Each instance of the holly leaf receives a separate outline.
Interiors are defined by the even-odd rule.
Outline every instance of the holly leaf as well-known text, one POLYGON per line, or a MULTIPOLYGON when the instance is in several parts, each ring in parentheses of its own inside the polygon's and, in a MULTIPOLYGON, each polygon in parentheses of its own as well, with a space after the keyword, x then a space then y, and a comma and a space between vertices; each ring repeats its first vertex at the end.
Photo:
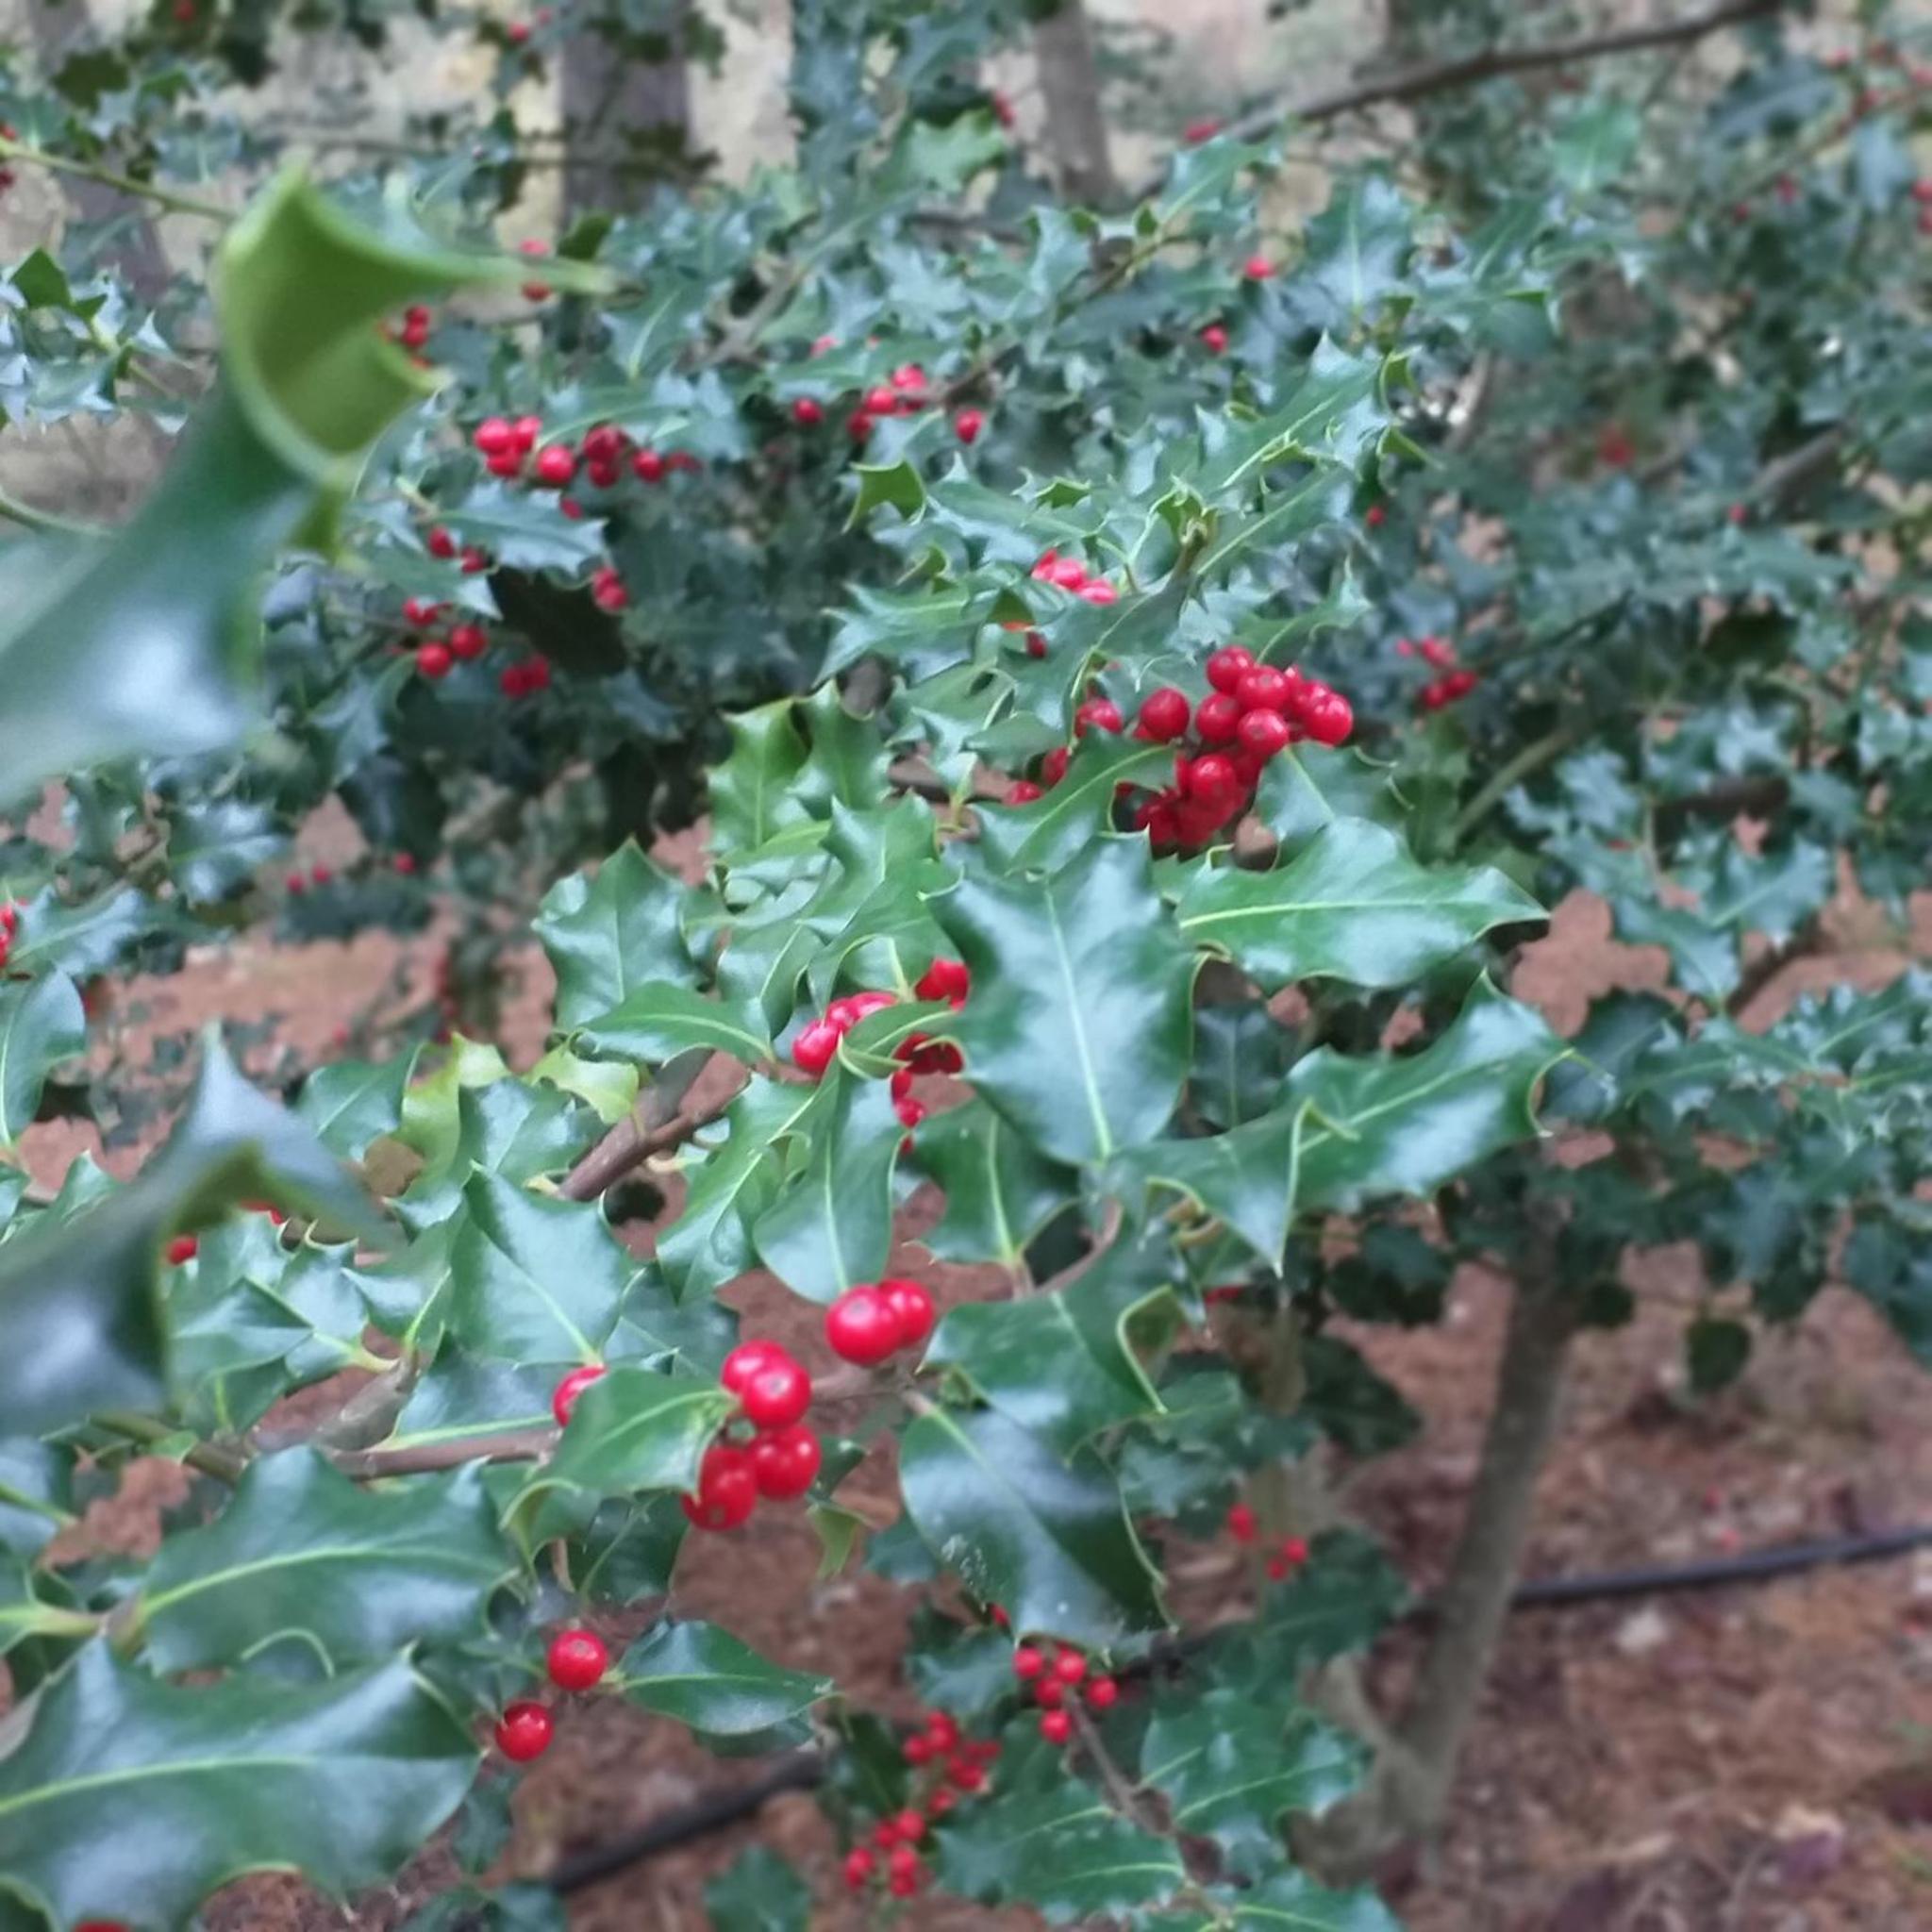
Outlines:
POLYGON ((557 974, 556 1025, 566 1033, 621 1006, 647 981, 691 985, 696 975, 679 924, 687 891, 682 884, 649 861, 634 841, 627 841, 591 874, 576 873, 558 881, 546 894, 533 927, 557 974))
POLYGON ((799 1716, 835 1690, 832 1679, 788 1670, 770 1662, 730 1634, 709 1624, 663 1620, 629 1647, 606 1683, 632 1703, 711 1737, 741 1737, 771 1730, 799 1716))
POLYGON ((208 1893, 238 1872, 262 1867, 293 1868, 336 1896, 388 1877, 456 1810, 474 1775, 477 1755, 463 1724, 403 1660, 393 1660, 311 1685, 247 1675, 181 1688, 115 1660, 105 1641, 93 1641, 40 1692, 25 1737, 0 1765, 0 1889, 59 1925, 109 1916, 131 1923, 182 1923, 208 1893))
POLYGON ((399 1480, 377 1491, 359 1486, 310 1449, 298 1448, 253 1461, 222 1513, 210 1524, 166 1540, 143 1580, 138 1616, 155 1669, 171 1672, 241 1661, 285 1638, 308 1644, 332 1667, 389 1656, 423 1639, 451 1641, 481 1631, 486 1600, 515 1568, 477 1467, 399 1480))
POLYGON ((767 1847, 756 1844, 744 1852, 723 1873, 704 1886, 705 1906, 713 1932, 807 1932, 813 1902, 810 1890, 791 1865, 767 1847))
POLYGON ((1461 953, 1484 933, 1501 924, 1545 920, 1542 908, 1493 867, 1420 866, 1395 833, 1361 820, 1339 820, 1315 836, 1291 862, 1266 872, 1203 866, 1190 879, 1179 907, 1179 930, 1191 941, 1223 950, 1270 991, 1294 981, 1329 976, 1372 989, 1405 985, 1461 953))
POLYGON ((591 1052, 658 1066, 685 1051, 700 1047, 717 1050, 751 1065, 771 1058, 773 1049, 758 1008, 753 1001, 727 1002, 670 981, 651 981, 635 987, 618 1006, 586 1022, 575 1032, 575 1043, 591 1052))
POLYGON ((1232 1873, 1256 1878, 1285 1853, 1277 1821, 1289 1811, 1317 1816, 1358 1787, 1368 1758, 1364 1746, 1306 1711, 1295 1708, 1285 1720, 1278 1705, 1257 1700, 1244 1690, 1219 1688, 1185 1702, 1158 1704, 1141 1746, 1141 1781, 1167 1796, 1175 1831, 1213 1840, 1232 1873))
POLYGON ((1293 857, 1328 826, 1341 820, 1369 821, 1395 829, 1406 817, 1402 802, 1394 788, 1391 768, 1376 765, 1350 747, 1331 748, 1307 741, 1289 748, 1266 764, 1257 792, 1256 812, 1277 837, 1284 857, 1293 857))
POLYGON ((1105 1428, 1159 1411, 1160 1402, 1127 1339, 1128 1324, 1137 1313, 1172 1293, 1169 1242, 1162 1238, 1141 1241, 1117 1241, 1064 1289, 1013 1300, 965 1304, 947 1311, 925 1355, 924 1365, 950 1367, 959 1372, 992 1407, 1069 1456, 1105 1428))
POLYGON ((8 981, 0 986, 0 1142, 15 1143, 38 1113, 48 1072, 57 1064, 86 1050, 86 1022, 78 991, 65 974, 56 972, 27 982, 8 981))
POLYGON ((631 1495, 653 1491, 687 1492, 693 1489, 704 1449, 736 1407, 736 1397, 711 1382, 618 1365, 581 1391, 557 1450, 525 1492, 534 1500, 552 1488, 571 1489, 599 1496, 631 1495))
POLYGON ((1053 1217, 1078 1199, 1075 1173, 1042 1157, 988 1104, 976 1100, 928 1120, 918 1133, 917 1162, 943 1190, 946 1205, 941 1220, 919 1239, 940 1259, 966 1262, 993 1260, 1010 1269, 1019 1263, 1034 1235, 1053 1217))
POLYGON ((1053 872, 1077 856, 1098 833, 1110 827, 1116 787, 1130 783, 1144 785, 1172 776, 1174 753, 1171 746, 1141 742, 1095 731, 1080 741, 1061 781, 1040 799, 1023 807, 981 806, 978 812, 982 845, 999 871, 1008 873, 1024 870, 1053 872))
POLYGON ((995 1410, 960 1411, 934 1408, 912 1419, 901 1441, 900 1475, 907 1509, 924 1542, 975 1595, 1006 1607, 1015 1635, 1048 1634, 1102 1650, 1132 1634, 1165 1627, 1158 1577, 1126 1518, 1116 1483, 1097 1458, 1082 1454, 1064 1463, 1045 1441, 995 1410))
POLYGON ((972 970, 974 993, 954 1027, 973 1087, 1046 1155, 1070 1163, 1102 1160, 1159 1132, 1173 1114, 1191 1055, 1191 991, 1197 960, 1165 916, 1143 839, 1103 838, 1057 875, 1043 880, 971 875, 932 902, 934 913, 972 970))
POLYGON ((403 1097, 415 1057, 406 1053, 382 1063, 345 1061, 317 1068, 308 1076, 294 1108, 295 1117, 305 1122, 325 1147, 344 1159, 361 1160, 374 1140, 394 1131, 401 1122, 403 1097))
POLYGON ((733 741, 730 755, 710 774, 709 793, 713 817, 713 850, 722 858, 759 848, 783 828, 811 820, 812 814, 795 788, 808 758, 808 749, 793 721, 791 701, 787 698, 726 719, 733 741))
POLYGON ((1143 1932, 1402 1932, 1399 1923, 1373 1891, 1337 1892, 1324 1888, 1298 1869, 1278 1870, 1258 1884, 1238 1891, 1211 1892, 1212 1912, 1180 1911, 1159 1914, 1142 1921, 1143 1932))

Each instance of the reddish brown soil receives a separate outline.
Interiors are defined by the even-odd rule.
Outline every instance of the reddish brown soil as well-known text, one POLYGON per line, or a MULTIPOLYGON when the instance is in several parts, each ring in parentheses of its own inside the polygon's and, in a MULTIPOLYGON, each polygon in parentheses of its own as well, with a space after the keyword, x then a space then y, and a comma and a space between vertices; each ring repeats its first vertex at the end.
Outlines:
MULTIPOLYGON (((1449 1827, 1436 1854, 1391 1882, 1391 1899, 1413 1932, 1917 1932, 1932 1925, 1932 1551, 1923 1556, 1748 1588, 1516 1615, 1484 1699, 1449 1827)), ((1799 1330, 1758 1350, 1740 1385, 1693 1407, 1683 1397, 1678 1336, 1702 1283, 1690 1251, 1633 1248, 1626 1272, 1642 1311, 1630 1327, 1582 1341, 1561 1442, 1541 1491, 1529 1572, 1561 1574, 1692 1557, 1932 1517, 1932 1389, 1862 1302, 1829 1291, 1799 1330)), ((734 1539, 691 1539, 676 1585, 678 1612, 711 1617, 785 1663, 831 1673, 856 1702, 904 1716, 914 1707, 896 1663, 908 1595, 862 1573, 818 1583, 816 1540, 802 1520, 774 1508, 734 1539)), ((1421 1590, 1441 1576, 1474 1466, 1507 1291, 1500 1281, 1469 1270, 1438 1330, 1366 1338, 1371 1353, 1427 1419, 1418 1442, 1355 1474, 1346 1493, 1421 1590)), ((591 1698, 564 1712, 554 1751, 523 1779, 511 1864, 524 1874, 757 1772, 756 1765, 712 1761, 675 1725, 591 1698)), ((349 948, 250 949, 147 990, 172 1028, 211 1014, 284 1016, 286 1035, 311 1053, 382 987, 395 955, 373 939, 349 948)), ((584 1932, 703 1926, 703 1880, 758 1838, 798 1861, 834 1925, 846 1923, 830 1836, 809 1797, 789 1795, 742 1826, 579 1893, 571 1919, 584 1932)), ((311 1932, 389 1927, 449 1876, 432 1854, 396 1890, 341 1912, 281 1878, 233 1887, 208 1913, 211 1932, 311 1932)), ((1655 961, 1607 944, 1599 909, 1570 906, 1517 984, 1569 1026, 1604 984, 1655 980, 1655 961)), ((1801 983, 1883 982, 1903 963, 1851 908, 1835 923, 1841 954, 1788 971, 1759 1004, 1769 1014, 1801 983)), ((140 1464, 119 1504, 98 1508, 90 1527, 119 1541, 152 1535, 153 1510, 179 1491, 174 1471, 140 1464)), ((729 1297, 822 1367, 812 1310, 756 1277, 729 1297)), ((1189 1558, 1188 1599, 1233 1601, 1242 1586, 1224 1552, 1189 1558)), ((991 1927, 1025 1919, 927 1902, 919 1925, 991 1927)), ((1413 1639, 1397 1634, 1375 1657, 1377 1690, 1399 1691, 1413 1639)), ((36 1137, 35 1169, 55 1174, 84 1137, 66 1131, 36 1137)), ((890 1475, 870 1464, 854 1482, 859 1508, 891 1511, 890 1475)), ((508 1031, 527 1048, 542 1022, 536 973, 508 1031)), ((921 1269, 945 1301, 974 1291, 970 1271, 921 1269)), ((1921 906, 1913 951, 1932 954, 1932 906, 1921 906)))

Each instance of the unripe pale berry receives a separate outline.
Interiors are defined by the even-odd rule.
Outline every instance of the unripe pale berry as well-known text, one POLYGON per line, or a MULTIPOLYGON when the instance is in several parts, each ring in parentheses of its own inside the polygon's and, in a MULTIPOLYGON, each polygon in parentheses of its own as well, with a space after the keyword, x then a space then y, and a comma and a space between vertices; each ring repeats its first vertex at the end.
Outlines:
POLYGON ((506 1707, 495 1727, 494 1738, 497 1746, 504 1756, 515 1762, 528 1762, 541 1756, 549 1748, 554 1733, 554 1724, 550 1712, 541 1705, 530 1700, 517 1700, 506 1707))
POLYGON ((558 1632, 552 1640, 546 1655, 546 1671, 553 1684, 566 1690, 589 1690, 602 1679, 609 1664, 609 1651, 602 1640, 590 1631, 578 1629, 558 1632))

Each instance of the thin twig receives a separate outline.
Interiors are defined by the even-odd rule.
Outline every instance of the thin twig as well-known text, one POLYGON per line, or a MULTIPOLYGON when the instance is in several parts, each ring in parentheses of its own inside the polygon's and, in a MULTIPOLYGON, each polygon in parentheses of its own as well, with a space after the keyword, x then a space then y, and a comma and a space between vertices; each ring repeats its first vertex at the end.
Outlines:
POLYGON ((149 201, 167 211, 194 216, 225 225, 233 222, 236 212, 220 205, 163 189, 92 163, 49 153, 30 145, 0 138, 0 161, 42 167, 50 171, 89 180, 133 198, 149 201))
MULTIPOLYGON (((162 1419, 132 1412, 99 1411, 90 1418, 94 1424, 144 1447, 157 1447, 173 1441, 181 1431, 162 1419)), ((245 1457, 209 1442, 196 1442, 175 1457, 188 1466, 231 1485, 239 1480, 248 1465, 245 1457)))
POLYGON ((684 1056, 672 1063, 640 1100, 638 1107, 601 1139, 568 1174, 557 1191, 566 1199, 592 1200, 654 1155, 680 1144, 724 1114, 737 1095, 737 1090, 708 1108, 682 1109, 679 1103, 714 1058, 729 1061, 729 1056, 684 1056))
POLYGON ((536 1461, 555 1448, 560 1432, 552 1425, 384 1448, 334 1451, 329 1457, 338 1469, 358 1480, 445 1470, 475 1462, 536 1461))

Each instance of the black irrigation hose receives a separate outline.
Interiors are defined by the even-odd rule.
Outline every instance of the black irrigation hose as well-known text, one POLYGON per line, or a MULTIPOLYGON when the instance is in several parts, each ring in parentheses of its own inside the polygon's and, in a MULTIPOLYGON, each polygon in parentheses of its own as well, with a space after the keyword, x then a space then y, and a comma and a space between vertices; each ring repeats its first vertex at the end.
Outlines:
MULTIPOLYGON (((1511 1608, 1559 1607, 1584 1603, 1768 1580, 1821 1567, 1877 1560, 1932 1544, 1932 1524, 1863 1535, 1786 1545, 1697 1563, 1528 1580, 1512 1592, 1511 1608)), ((808 1749, 781 1757, 758 1779, 663 1814, 635 1833, 561 1858, 546 1881, 556 1891, 566 1894, 603 1881, 626 1868, 755 1815, 773 1796, 816 1787, 826 1774, 823 1754, 808 1749)))

